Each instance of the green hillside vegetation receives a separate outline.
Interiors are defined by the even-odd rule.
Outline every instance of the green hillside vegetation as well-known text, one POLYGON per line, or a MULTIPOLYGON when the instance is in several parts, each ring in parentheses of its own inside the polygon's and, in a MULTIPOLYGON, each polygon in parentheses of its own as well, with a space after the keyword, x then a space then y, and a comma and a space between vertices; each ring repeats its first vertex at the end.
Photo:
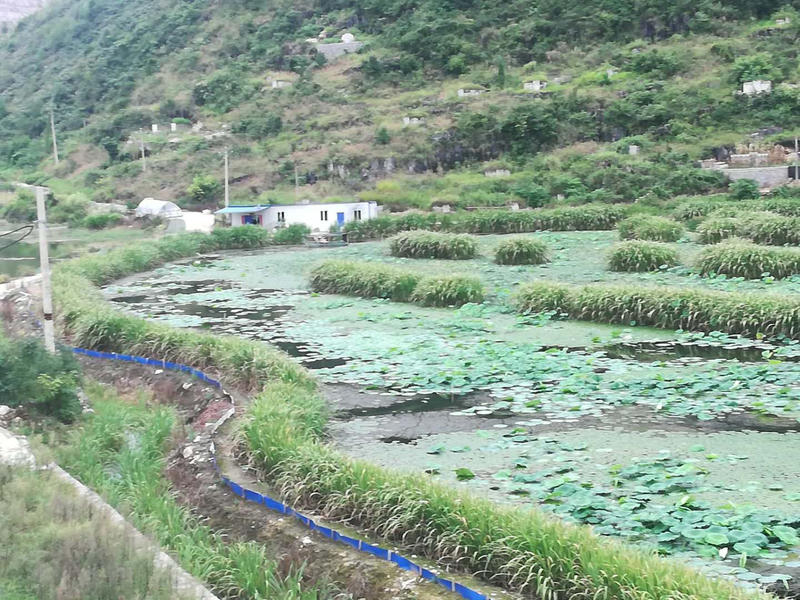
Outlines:
POLYGON ((727 187, 719 173, 696 169, 693 162, 718 146, 732 146, 762 127, 784 126, 800 114, 800 90, 789 85, 797 80, 796 44, 800 25, 794 6, 772 1, 679 2, 660 5, 637 0, 622 4, 598 0, 571 6, 549 1, 500 3, 465 0, 332 1, 235 0, 228 2, 157 0, 123 3, 110 0, 57 1, 0 41, 0 177, 47 183, 59 194, 82 192, 97 200, 134 201, 151 195, 209 208, 221 201, 221 186, 208 186, 208 194, 193 194, 196 177, 221 179, 223 149, 231 149, 234 202, 294 201, 296 174, 301 197, 320 200, 358 195, 399 209, 444 204, 456 206, 551 205, 561 197, 565 203, 658 201, 678 195, 704 194, 727 187), (325 33, 324 42, 335 41, 346 31, 365 43, 361 51, 327 62, 307 40, 325 33), (776 86, 772 94, 749 97, 734 94, 743 80, 771 79, 776 86), (53 106, 63 159, 56 168, 49 159, 49 110, 53 106), (522 83, 536 79, 549 82, 542 94, 524 93, 522 83), (488 92, 476 97, 459 98, 458 88, 479 88, 488 92), (149 158, 146 175, 137 159, 142 138, 149 158), (510 169, 509 177, 485 177, 483 170, 510 169), (288 88, 271 89, 272 79, 292 82, 288 88), (421 124, 404 126, 403 117, 423 119, 421 124), (171 135, 168 122, 179 122, 183 129, 171 135), (777 16, 790 17, 789 24, 775 25, 777 16), (159 134, 149 134, 151 123, 161 124, 159 134), (631 144, 641 147, 638 155, 627 154, 631 144), (186 123, 204 124, 195 132, 186 123))

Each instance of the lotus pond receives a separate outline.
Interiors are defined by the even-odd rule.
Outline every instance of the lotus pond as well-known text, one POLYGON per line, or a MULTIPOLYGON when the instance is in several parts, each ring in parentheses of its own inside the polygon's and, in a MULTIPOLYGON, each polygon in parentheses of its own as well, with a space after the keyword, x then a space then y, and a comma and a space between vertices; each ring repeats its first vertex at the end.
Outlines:
MULTIPOLYGON (((281 347, 317 373, 334 413, 329 429, 332 441, 345 451, 389 467, 428 472, 431 476, 505 503, 536 504, 566 519, 594 525, 595 531, 682 556, 716 573, 737 578, 744 585, 770 585, 779 592, 796 586, 800 570, 800 344, 787 340, 753 340, 713 333, 700 334, 562 320, 552 313, 520 318, 507 303, 517 284, 540 278, 575 283, 598 281, 696 286, 725 290, 800 293, 800 278, 752 280, 698 277, 686 265, 653 273, 611 273, 605 269, 605 254, 616 238, 615 232, 536 233, 552 248, 552 262, 537 266, 500 266, 491 262, 492 249, 504 236, 480 237, 478 259, 459 261, 392 259, 384 241, 339 248, 279 249, 213 257, 168 266, 105 288, 108 296, 126 310, 179 327, 195 327, 264 340, 281 347), (455 309, 436 309, 385 301, 309 294, 307 279, 311 266, 327 258, 380 261, 433 273, 463 273, 479 276, 487 286, 487 301, 455 309)), ((701 247, 687 241, 674 245, 687 265, 701 247)))

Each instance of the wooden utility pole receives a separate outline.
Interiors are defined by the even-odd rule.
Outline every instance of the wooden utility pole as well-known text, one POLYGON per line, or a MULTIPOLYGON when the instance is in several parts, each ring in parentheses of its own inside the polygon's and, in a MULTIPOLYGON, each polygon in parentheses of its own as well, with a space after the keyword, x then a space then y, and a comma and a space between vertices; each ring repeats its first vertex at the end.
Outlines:
POLYGON ((140 146, 142 162, 142 172, 145 173, 146 171, 146 156, 144 140, 144 133, 142 128, 140 128, 140 146))
POLYGON ((229 195, 229 152, 226 147, 224 154, 224 190, 225 208, 229 207, 230 196, 229 195))
POLYGON ((51 106, 50 113, 50 123, 52 139, 54 162, 56 166, 59 164, 59 158, 57 142, 55 126, 54 119, 54 111, 51 106))
POLYGON ((49 352, 55 353, 55 344, 52 297, 51 278, 49 256, 45 199, 47 188, 36 186, 37 221, 39 234, 39 246, 42 282, 43 325, 45 346, 49 352))
POLYGON ((795 159, 794 164, 795 168, 794 177, 795 182, 799 181, 798 180, 798 137, 795 137, 795 159))
POLYGON ((297 203, 299 196, 299 177, 296 162, 294 165, 295 191, 295 200, 297 203))

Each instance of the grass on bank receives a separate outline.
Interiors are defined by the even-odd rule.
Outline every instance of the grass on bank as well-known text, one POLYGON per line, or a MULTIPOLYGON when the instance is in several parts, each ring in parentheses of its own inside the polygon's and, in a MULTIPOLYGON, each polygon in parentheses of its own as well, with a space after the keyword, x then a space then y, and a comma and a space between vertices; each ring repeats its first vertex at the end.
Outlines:
POLYGON ((611 247, 608 260, 608 266, 610 270, 620 272, 647 272, 672 267, 679 263, 678 254, 675 249, 664 243, 638 240, 631 240, 618 243, 611 247))
POLYGON ((508 265, 532 265, 543 264, 549 261, 549 249, 546 243, 538 239, 526 237, 513 237, 513 238, 502 240, 496 247, 494 253, 494 259, 497 264, 508 265))
POLYGON ((170 600, 177 597, 173 591, 169 574, 155 570, 153 554, 136 548, 120 529, 78 497, 73 488, 46 471, 37 472, 0 466, 0 598, 12 600, 63 600, 67 599, 98 600, 106 598, 121 600, 170 600))
MULTIPOLYGON (((564 523, 535 509, 528 511, 504 507, 453 490, 422 477, 399 474, 347 457, 320 442, 325 421, 324 404, 309 373, 283 354, 267 349, 264 344, 160 327, 113 310, 92 286, 132 272, 136 265, 156 266, 147 246, 107 254, 103 261, 95 257, 59 267, 54 287, 63 312, 59 325, 79 343, 100 349, 142 353, 194 364, 198 367, 218 370, 227 383, 253 388, 256 382, 265 386, 249 412, 244 441, 254 460, 297 506, 318 507, 328 518, 361 526, 432 559, 455 565, 496 583, 547 600, 574 597, 634 600, 678 599, 685 600, 740 600, 767 597, 760 593, 742 590, 727 582, 710 579, 683 565, 593 534, 590 529, 564 523)), ((180 237, 158 253, 163 261, 172 259, 183 242, 180 237)), ((90 471, 96 473, 103 469, 98 463, 90 471)))
POLYGON ((705 244, 716 244, 727 238, 736 237, 748 239, 757 244, 777 246, 790 245, 795 246, 800 245, 800 217, 790 217, 768 212, 737 212, 735 216, 719 216, 711 215, 696 228, 700 241, 705 244))
POLYGON ((621 240, 643 240, 659 242, 675 242, 681 239, 685 230, 682 225, 674 220, 662 217, 647 215, 635 215, 619 222, 618 227, 619 235, 621 240))
POLYGON ((175 422, 170 409, 148 407, 144 398, 138 403, 125 402, 105 388, 93 383, 86 388, 95 411, 81 430, 73 431, 65 445, 58 449, 59 463, 87 486, 98 492, 112 505, 124 511, 127 517, 142 531, 151 535, 163 547, 171 552, 185 569, 205 582, 215 593, 227 598, 302 600, 317 600, 328 596, 321 591, 303 583, 301 572, 282 575, 273 557, 267 556, 263 546, 252 542, 229 542, 199 521, 189 510, 178 505, 163 474, 167 445, 175 422))

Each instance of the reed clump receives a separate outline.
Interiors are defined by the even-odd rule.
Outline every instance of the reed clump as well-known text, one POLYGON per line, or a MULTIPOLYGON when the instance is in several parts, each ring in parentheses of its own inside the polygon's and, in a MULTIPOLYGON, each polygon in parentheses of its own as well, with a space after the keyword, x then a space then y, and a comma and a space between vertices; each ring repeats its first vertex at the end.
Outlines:
POLYGON ((676 221, 663 217, 647 215, 635 215, 620 222, 617 227, 619 234, 620 240, 641 240, 661 242, 675 242, 681 239, 684 233, 684 229, 682 225, 676 221))
POLYGON ((513 237, 500 242, 495 249, 495 263, 505 265, 532 265, 543 264, 549 261, 549 249, 546 243, 541 240, 530 237, 513 237))
POLYGON ((610 251, 608 261, 609 269, 613 271, 630 272, 644 272, 653 271, 674 266, 679 264, 678 252, 673 248, 665 243, 634 240, 614 244, 610 251))
POLYGON ((721 243, 707 248, 702 251, 696 260, 695 267, 703 275, 715 274, 748 279, 758 279, 769 276, 778 279, 789 277, 800 273, 800 250, 792 248, 780 248, 756 245, 749 241, 732 238, 721 243))
POLYGON ((421 259, 439 259, 462 260, 474 258, 477 252, 477 242, 473 236, 461 234, 453 234, 420 230, 414 230, 395 235, 390 241, 390 252, 392 256, 399 257, 421 259))

